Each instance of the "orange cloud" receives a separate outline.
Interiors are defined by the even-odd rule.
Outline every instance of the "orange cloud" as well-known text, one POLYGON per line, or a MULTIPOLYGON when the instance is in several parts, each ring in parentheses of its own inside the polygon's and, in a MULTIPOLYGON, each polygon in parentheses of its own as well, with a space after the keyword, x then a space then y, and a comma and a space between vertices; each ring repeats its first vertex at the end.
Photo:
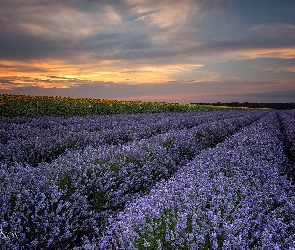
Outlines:
POLYGON ((111 61, 102 61, 77 64, 56 60, 47 60, 43 61, 30 61, 26 62, 20 61, 0 61, 0 77, 19 76, 29 77, 32 81, 27 81, 23 84, 38 86, 45 88, 60 87, 70 87, 73 83, 68 80, 72 79, 74 83, 74 79, 89 81, 122 82, 127 82, 135 84, 150 83, 162 83, 174 79, 170 78, 175 74, 188 72, 203 66, 200 64, 179 64, 171 65, 167 64, 163 65, 144 65, 143 63, 136 65, 131 65, 127 62, 117 60, 111 61), (58 76, 53 82, 52 76, 58 76), (46 83, 49 78, 50 82, 46 83), (37 82, 39 78, 40 83, 37 82))
POLYGON ((230 51, 225 51, 227 52, 223 55, 224 59, 229 60, 229 59, 236 60, 259 59, 257 58, 270 58, 287 59, 291 59, 295 58, 295 47, 284 47, 282 48, 253 48, 237 50, 232 52, 230 51))

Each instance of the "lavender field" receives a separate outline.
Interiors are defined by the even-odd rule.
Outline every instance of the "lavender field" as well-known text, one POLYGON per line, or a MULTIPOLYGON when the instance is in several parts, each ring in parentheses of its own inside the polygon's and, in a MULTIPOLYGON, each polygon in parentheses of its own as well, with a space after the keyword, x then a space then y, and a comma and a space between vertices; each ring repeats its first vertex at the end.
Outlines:
POLYGON ((0 249, 164 249, 295 249, 295 165, 295 112, 278 110, 228 111, 207 112, 178 112, 81 116, 5 117, 0 117, 0 249))

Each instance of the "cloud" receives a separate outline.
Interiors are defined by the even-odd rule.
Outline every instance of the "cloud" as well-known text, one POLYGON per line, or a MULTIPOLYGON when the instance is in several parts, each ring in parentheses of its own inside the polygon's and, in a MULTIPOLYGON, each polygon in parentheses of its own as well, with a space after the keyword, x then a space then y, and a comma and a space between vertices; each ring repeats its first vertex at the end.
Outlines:
POLYGON ((246 30, 243 37, 230 37, 226 39, 221 37, 213 37, 205 34, 217 34, 221 30, 218 23, 223 23, 223 27, 228 27, 232 29, 226 15, 230 13, 231 1, 196 1, 188 0, 179 2, 175 0, 157 1, 133 1, 133 0, 105 2, 87 1, 85 5, 80 1, 27 1, 20 4, 19 1, 11 0, 1 8, 0 29, 1 38, 0 43, 0 55, 2 59, 25 60, 59 59, 72 62, 84 59, 83 63, 88 60, 91 64, 94 60, 113 60, 134 61, 135 64, 144 59, 149 63, 162 61, 165 65, 169 61, 181 62, 188 61, 189 64, 196 60, 201 64, 208 60, 236 60, 263 57, 294 57, 293 52, 287 53, 295 40, 292 35, 294 30, 294 25, 286 24, 260 24, 246 30), (285 34, 289 34, 287 43, 285 38, 285 34), (265 49, 269 51, 260 51, 265 49), (214 19, 217 15, 218 19, 214 19))
POLYGON ((68 2, 64 1, 27 1, 20 4, 19 1, 12 0, 0 9, 0 31, 1 35, 0 54, 3 58, 22 59, 58 58, 74 58, 79 54, 84 53, 91 56, 103 58, 120 59, 124 58, 131 59, 140 57, 140 55, 151 58, 173 54, 175 47, 181 48, 188 41, 180 38, 193 37, 190 32, 196 29, 191 27, 205 15, 211 14, 215 10, 208 9, 208 5, 201 1, 186 0, 181 2, 173 0, 167 1, 125 1, 125 3, 112 1, 111 3, 90 1, 83 5, 81 1, 68 2))
POLYGON ((192 13, 198 13, 200 9, 200 5, 198 1, 193 1, 187 0, 179 2, 180 1, 149 1, 126 1, 128 5, 135 6, 131 9, 139 16, 135 21, 142 21, 147 23, 151 23, 155 25, 160 28, 165 28, 173 25, 173 26, 179 23, 185 23, 188 17, 192 13), (167 4, 169 4, 169 8, 167 8, 167 4))
POLYGON ((294 37, 295 37, 295 25, 291 24, 279 23, 275 23, 277 24, 264 24, 256 25, 250 28, 250 30, 255 31, 255 34, 261 36, 261 37, 264 36, 280 38, 283 36, 284 38, 289 37, 287 38, 294 37))
POLYGON ((85 64, 76 64, 60 61, 44 61, 40 66, 40 62, 36 61, 30 61, 26 62, 18 61, 0 61, 0 77, 15 76, 15 75, 28 77, 38 79, 43 79, 44 76, 49 77, 53 75, 58 77, 60 79, 67 78, 73 78, 77 80, 90 81, 108 81, 125 83, 127 78, 129 83, 136 84, 161 83, 171 80, 180 75, 192 73, 197 69, 202 67, 204 65, 198 64, 191 64, 187 63, 183 64, 178 63, 176 64, 164 64, 156 65, 146 64, 144 61, 133 66, 132 62, 110 61, 89 62, 85 64))
POLYGON ((288 1, 285 6, 270 0, 258 2, 251 0, 243 3, 239 1, 193 0, 178 1, 174 0, 117 0, 111 1, 77 0, 73 1, 59 0, 30 0, 26 1, 10 0, 1 4, 0 15, 0 67, 1 89, 14 89, 23 90, 27 88, 38 92, 55 90, 60 92, 64 88, 74 95, 76 91, 91 94, 90 89, 97 90, 109 97, 136 97, 149 98, 154 94, 158 98, 169 95, 169 100, 187 98, 193 93, 206 97, 221 94, 235 95, 240 91, 251 92, 251 87, 254 92, 278 91, 280 87, 291 90, 287 85, 294 79, 295 38, 295 18, 291 13, 295 5, 288 1), (269 11, 274 19, 260 15, 269 11), (268 62, 277 60, 275 66, 268 62), (110 86, 105 86, 106 81, 110 86))
POLYGON ((1 21, 10 25, 0 28, 8 32, 22 32, 38 36, 48 36, 46 37, 53 40, 58 39, 77 38, 104 31, 111 27, 115 27, 121 23, 121 18, 119 14, 113 6, 100 1, 99 5, 92 3, 87 3, 88 8, 83 8, 82 2, 78 1, 24 1, 19 4, 19 1, 11 0, 3 6, 1 13, 1 21), (80 5, 74 4, 80 2, 80 5))
POLYGON ((254 81, 250 82, 246 81, 203 81, 199 82, 191 81, 168 81, 164 83, 156 84, 135 84, 95 81, 84 81, 80 79, 61 78, 54 76, 41 79, 19 78, 15 77, 7 78, 0 78, 0 88, 3 93, 19 93, 45 95, 49 95, 53 93, 56 95, 78 97, 107 98, 107 99, 128 100, 155 101, 180 102, 188 103, 191 102, 217 102, 236 101, 243 102, 247 101, 254 102, 289 102, 294 101, 294 88, 295 84, 294 80, 276 80, 270 81, 266 80, 254 81), (49 86, 52 84, 57 88, 44 88, 44 86, 49 86), (264 98, 258 99, 262 96, 264 98))
POLYGON ((1 36, 0 45, 0 57, 7 59, 37 59, 74 57, 83 50, 83 43, 86 38, 107 32, 111 29, 115 30, 120 27, 121 19, 120 15, 112 5, 101 3, 98 5, 90 3, 91 8, 87 9, 76 6, 74 0, 72 3, 64 1, 28 1, 22 2, 11 0, 1 6, 0 15, 0 32, 1 36))
POLYGON ((246 60, 251 59, 268 58, 289 59, 294 59, 295 57, 295 47, 272 48, 271 48, 247 48, 231 52, 227 51, 227 53, 224 57, 225 59, 229 60, 246 60))
POLYGON ((270 71, 276 73, 288 72, 295 73, 295 66, 285 66, 279 65, 275 65, 273 66, 272 66, 262 69, 262 71, 270 71))
POLYGON ((79 80, 72 78, 53 76, 41 76, 37 78, 26 76, 13 76, 7 77, 9 76, 5 77, 0 77, 0 90, 10 90, 22 88, 33 87, 37 87, 46 89, 67 88, 67 89, 80 84, 79 80))

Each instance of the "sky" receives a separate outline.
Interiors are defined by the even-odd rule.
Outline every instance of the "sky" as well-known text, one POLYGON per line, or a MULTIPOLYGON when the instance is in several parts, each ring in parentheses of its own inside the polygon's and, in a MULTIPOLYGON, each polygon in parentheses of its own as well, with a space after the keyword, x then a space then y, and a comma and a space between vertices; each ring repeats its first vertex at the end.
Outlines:
POLYGON ((13 94, 83 97, 124 100, 176 102, 180 103, 219 102, 295 102, 295 0, 125 0, 0 0, 0 93, 13 94))

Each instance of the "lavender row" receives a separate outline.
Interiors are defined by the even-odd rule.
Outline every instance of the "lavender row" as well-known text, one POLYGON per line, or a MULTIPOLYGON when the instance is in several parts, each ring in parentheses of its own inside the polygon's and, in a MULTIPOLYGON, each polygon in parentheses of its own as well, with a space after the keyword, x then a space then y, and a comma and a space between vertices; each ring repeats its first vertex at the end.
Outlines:
POLYGON ((275 112, 274 111, 254 124, 246 128, 215 147, 204 151, 167 181, 160 182, 147 194, 129 203, 124 210, 109 220, 109 224, 104 233, 97 231, 97 237, 84 237, 84 249, 228 249, 295 249, 295 206, 294 187, 284 173, 286 158, 283 152, 283 147, 279 125, 275 112))
MULTIPOLYGON (((295 125, 294 127, 295 121, 295 112, 293 111, 278 111, 279 116, 281 121, 284 133, 285 139, 285 144, 286 150, 285 150, 289 156, 290 161, 294 164, 295 162, 295 125)), ((294 168, 293 166, 293 170, 294 172, 294 168)), ((294 178, 295 176, 293 172, 294 178)))
POLYGON ((1 125, 0 134, 0 161, 5 162, 26 162, 33 166, 37 166, 41 162, 50 162, 62 154, 68 149, 73 149, 82 148, 91 145, 95 147, 105 144, 115 145, 138 139, 148 138, 156 134, 168 132, 169 130, 176 129, 190 128, 204 122, 213 121, 220 118, 235 116, 241 114, 238 112, 223 112, 209 113, 177 113, 121 115, 105 116, 77 117, 66 117, 68 118, 56 117, 26 118, 20 117, 11 119, 2 117, 0 121, 1 125))
POLYGON ((58 159, 50 165, 39 165, 45 169, 53 169, 56 183, 61 188, 67 190, 69 197, 76 190, 81 190, 82 193, 91 193, 89 202, 94 210, 116 210, 124 206, 127 201, 136 194, 147 190, 158 181, 162 179, 167 179, 180 167, 192 159, 205 148, 212 147, 240 129, 248 125, 262 115, 262 112, 255 113, 251 112, 241 117, 221 120, 214 122, 206 123, 190 129, 178 130, 156 136, 145 140, 136 141, 120 146, 94 148, 89 147, 82 151, 71 151, 63 157, 58 159), (85 179, 80 177, 82 174, 86 175, 87 181, 91 183, 90 188, 85 186, 85 179), (93 187, 98 187, 94 195, 90 189, 93 187))
POLYGON ((210 146, 237 130, 266 113, 248 112, 243 117, 223 120, 217 122, 205 124, 195 128, 168 133, 145 140, 135 141, 125 145, 94 148, 89 147, 83 151, 73 151, 49 164, 39 164, 38 168, 32 168, 29 164, 26 168, 21 164, 16 163, 13 165, 1 164, 0 178, 5 181, 0 183, 1 199, 0 210, 1 222, 0 226, 2 231, 7 237, 3 237, 1 243, 8 247, 31 249, 45 249, 52 248, 69 249, 83 244, 83 240, 87 236, 95 235, 105 227, 105 220, 116 211, 123 208, 124 204, 137 196, 161 178, 169 177, 177 167, 176 165, 192 156, 186 152, 198 153, 203 148, 198 145, 210 146), (182 153, 184 158, 179 159, 182 153))

